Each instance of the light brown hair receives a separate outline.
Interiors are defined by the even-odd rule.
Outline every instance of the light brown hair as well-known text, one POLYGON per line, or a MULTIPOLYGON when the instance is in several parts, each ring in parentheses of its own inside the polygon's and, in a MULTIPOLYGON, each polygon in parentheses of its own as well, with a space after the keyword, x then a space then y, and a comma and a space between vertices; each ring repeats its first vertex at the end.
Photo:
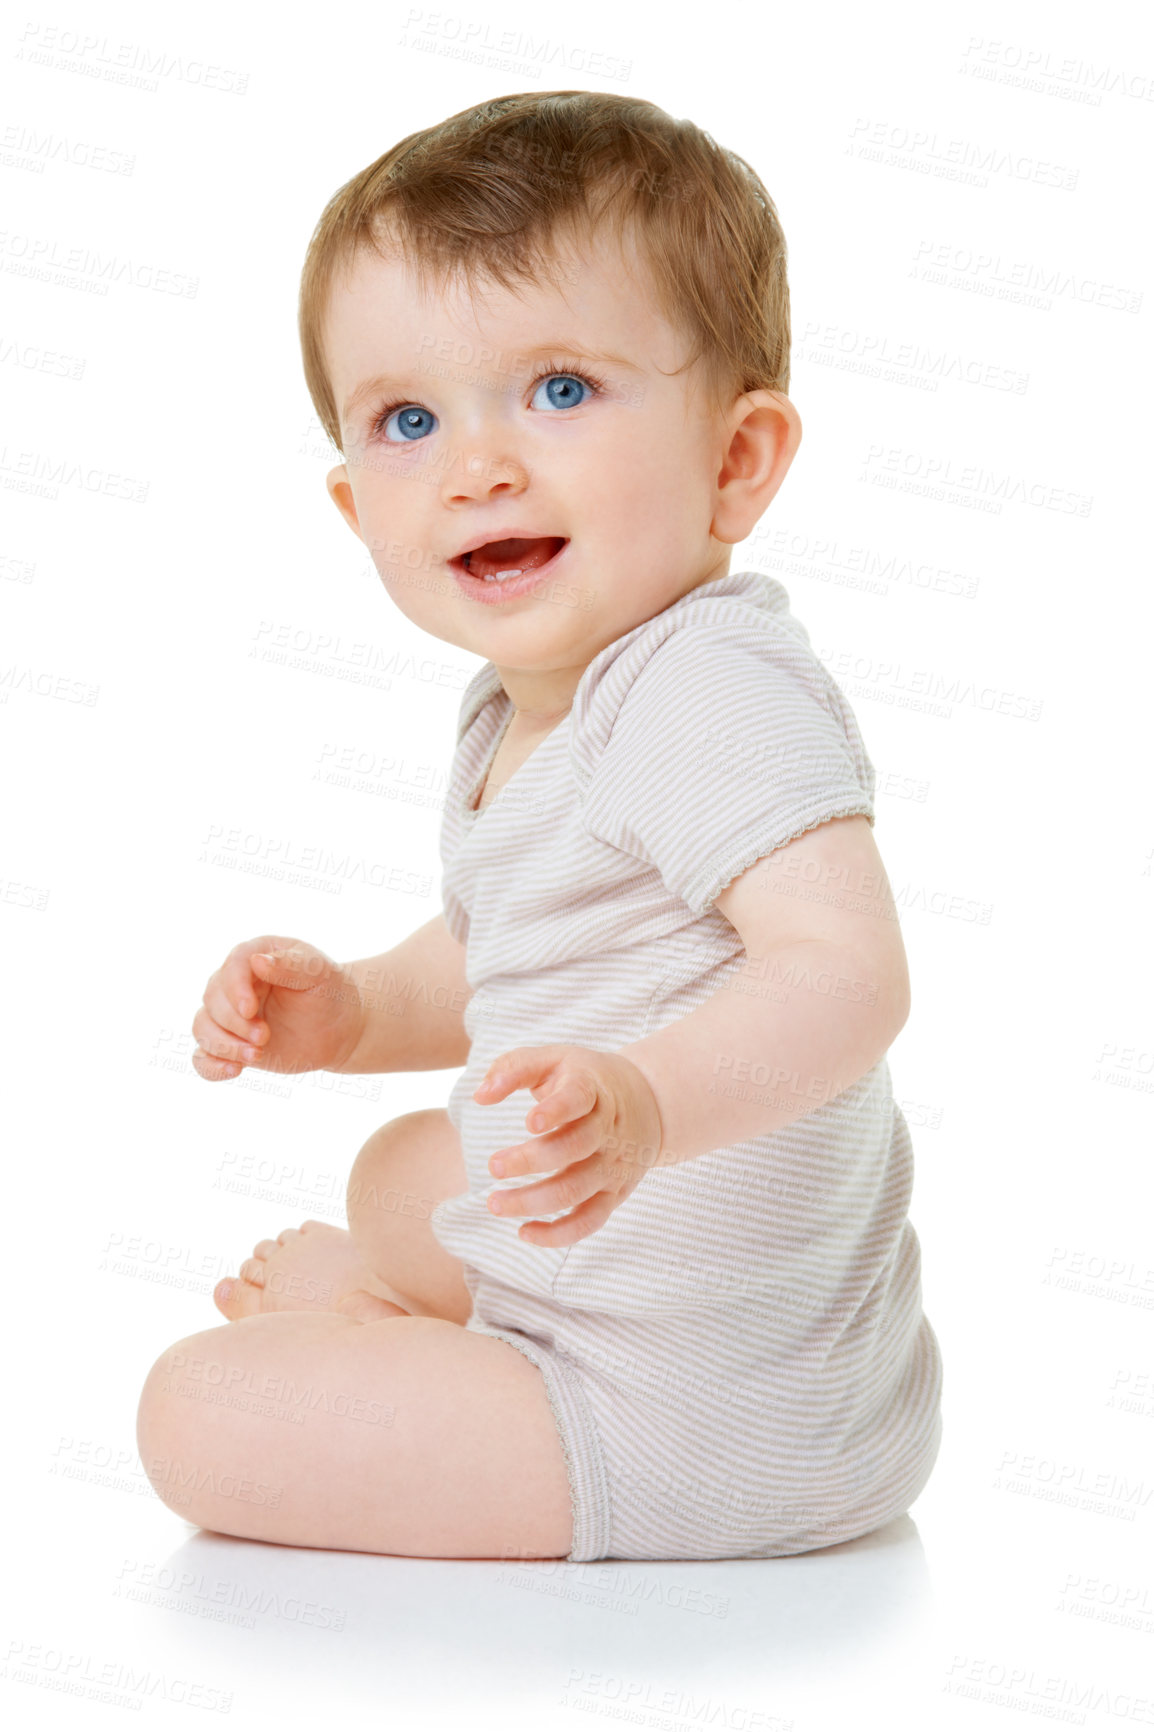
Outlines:
POLYGON ((339 411, 329 382, 323 327, 334 280, 365 249, 397 248, 425 283, 497 281, 503 288, 547 277, 555 235, 610 224, 618 238, 629 227, 650 270, 659 310, 693 345, 684 368, 702 362, 706 393, 716 408, 755 388, 788 390, 791 335, 786 244, 775 206, 758 176, 745 161, 693 124, 641 99, 591 91, 522 92, 478 104, 400 141, 338 189, 321 214, 309 243, 301 278, 298 321, 306 383, 319 420, 338 451, 342 449, 339 411))

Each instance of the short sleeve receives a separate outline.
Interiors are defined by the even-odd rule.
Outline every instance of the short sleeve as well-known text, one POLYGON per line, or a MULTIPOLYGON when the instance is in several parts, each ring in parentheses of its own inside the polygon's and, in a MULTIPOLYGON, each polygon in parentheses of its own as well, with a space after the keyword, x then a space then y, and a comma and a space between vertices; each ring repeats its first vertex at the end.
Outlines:
POLYGON ((588 750, 582 820, 590 834, 654 867, 669 890, 701 914, 731 881, 759 859, 830 818, 862 814, 873 823, 875 776, 850 705, 807 642, 794 634, 741 624, 706 624, 670 632, 633 676, 616 682, 611 668, 587 708, 594 748, 588 750))

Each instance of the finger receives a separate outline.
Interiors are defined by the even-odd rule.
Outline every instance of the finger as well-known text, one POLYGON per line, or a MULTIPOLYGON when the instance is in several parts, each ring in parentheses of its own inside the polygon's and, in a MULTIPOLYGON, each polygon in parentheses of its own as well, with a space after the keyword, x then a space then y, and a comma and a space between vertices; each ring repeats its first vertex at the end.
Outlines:
POLYGON ((251 1019, 259 1015, 268 986, 254 975, 249 965, 252 952, 267 951, 279 945, 290 945, 294 940, 270 934, 263 934, 233 947, 222 965, 209 982, 210 988, 215 982, 221 986, 228 1001, 242 1018, 251 1019))
POLYGON ((537 1182, 513 1188, 493 1189, 488 1198, 488 1208, 496 1216, 525 1216, 569 1210, 605 1187, 605 1177, 602 1164, 592 1155, 583 1160, 569 1165, 561 1171, 537 1182))
POLYGON ((242 1041, 248 1040, 259 1044, 268 1038, 268 1024, 258 1017, 251 1019, 244 1015, 239 1007, 245 1000, 245 991, 252 998, 251 988, 230 991, 225 970, 221 970, 209 981, 204 994, 204 1008, 212 1022, 218 1027, 242 1041))
POLYGON ((563 1075, 552 1092, 543 1097, 529 1112, 526 1119, 526 1128, 535 1133, 542 1133, 584 1117, 596 1108, 599 1096, 595 1081, 589 1074, 577 1075, 563 1075))
POLYGON ((589 1114, 582 1120, 535 1138, 532 1142, 513 1145, 496 1151, 489 1161, 489 1169, 494 1177, 503 1178, 536 1172, 553 1172, 596 1152, 602 1141, 599 1117, 589 1114))
POLYGON ((238 1038, 226 1029, 220 1027, 202 1006, 194 1018, 191 1030, 204 1054, 214 1058, 245 1063, 249 1063, 260 1057, 260 1048, 238 1038))
POLYGON ((512 1050, 493 1059, 472 1098, 484 1097, 484 1104, 490 1104, 521 1088, 533 1088, 543 1085, 556 1065, 563 1049, 558 1047, 528 1047, 512 1050))
POLYGON ((264 935, 235 949, 228 957, 220 972, 220 980, 226 998, 242 1018, 253 1021, 261 1016, 270 985, 251 967, 251 958, 255 952, 266 953, 281 945, 289 945, 291 940, 282 940, 272 935, 264 935))
POLYGON ((518 1051, 504 1055, 493 1061, 474 1091, 474 1100, 480 1099, 487 1103, 497 1102, 523 1084, 519 1081, 523 1054, 518 1051))
POLYGON ((518 1229, 518 1237, 532 1244, 553 1247, 574 1244, 588 1237, 603 1225, 615 1208, 617 1199, 602 1190, 565 1216, 553 1222, 534 1220, 521 1224, 518 1229))
POLYGON ((198 1048, 193 1053, 191 1061, 193 1068, 203 1079, 211 1081, 230 1080, 238 1076, 243 1068, 240 1064, 214 1059, 198 1048))
POLYGON ((317 983, 325 970, 325 959, 317 952, 301 946, 273 948, 266 952, 257 951, 250 954, 248 962, 256 982, 304 992, 317 983))

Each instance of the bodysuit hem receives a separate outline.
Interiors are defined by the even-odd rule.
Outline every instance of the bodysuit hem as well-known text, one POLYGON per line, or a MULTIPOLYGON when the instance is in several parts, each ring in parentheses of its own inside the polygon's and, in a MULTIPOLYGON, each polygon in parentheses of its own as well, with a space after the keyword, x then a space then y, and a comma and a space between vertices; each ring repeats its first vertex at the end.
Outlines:
POLYGON ((610 1539, 609 1490, 596 1423, 576 1374, 541 1345, 518 1331, 504 1330, 486 1324, 473 1315, 465 1325, 467 1330, 507 1342, 535 1365, 541 1373, 564 1456, 569 1485, 572 1526, 572 1545, 565 1562, 586 1563, 607 1557, 610 1539))

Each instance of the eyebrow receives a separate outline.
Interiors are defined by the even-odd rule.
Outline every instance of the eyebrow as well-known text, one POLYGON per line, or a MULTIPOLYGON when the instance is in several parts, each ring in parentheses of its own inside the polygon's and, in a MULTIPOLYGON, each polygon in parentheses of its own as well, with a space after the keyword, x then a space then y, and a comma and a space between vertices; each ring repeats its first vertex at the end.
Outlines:
MULTIPOLYGON (((645 370, 625 357, 562 339, 527 347, 519 347, 513 352, 515 357, 527 359, 556 353, 621 367, 637 374, 645 370)), ((399 375, 380 374, 361 382, 347 399, 342 411, 342 419, 347 422, 366 400, 380 393, 404 390, 415 375, 399 375)))

